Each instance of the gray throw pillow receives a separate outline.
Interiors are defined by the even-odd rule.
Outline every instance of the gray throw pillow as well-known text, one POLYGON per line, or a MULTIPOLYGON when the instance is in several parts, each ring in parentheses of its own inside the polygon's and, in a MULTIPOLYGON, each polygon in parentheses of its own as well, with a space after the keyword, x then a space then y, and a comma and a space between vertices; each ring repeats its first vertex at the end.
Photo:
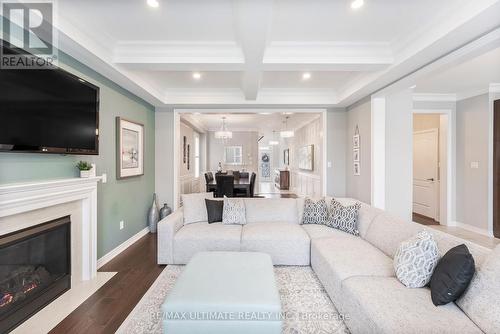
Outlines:
POLYGON ((329 208, 329 218, 328 225, 333 228, 358 236, 359 232, 357 228, 357 223, 359 211, 361 207, 361 203, 357 202, 351 205, 345 206, 340 203, 334 199, 332 199, 329 208))
POLYGON ((223 211, 222 218, 222 224, 237 224, 242 225, 246 224, 246 210, 244 201, 241 199, 230 198, 224 197, 223 211))
POLYGON ((420 288, 426 286, 429 282, 432 276, 434 270, 439 260, 439 249, 431 233, 425 230, 420 232, 415 236, 401 243, 394 257, 394 265, 396 276, 401 283, 410 288, 420 288))
POLYGON ((303 219, 302 224, 317 224, 328 225, 328 207, 325 199, 314 200, 309 198, 305 198, 304 206, 303 219))

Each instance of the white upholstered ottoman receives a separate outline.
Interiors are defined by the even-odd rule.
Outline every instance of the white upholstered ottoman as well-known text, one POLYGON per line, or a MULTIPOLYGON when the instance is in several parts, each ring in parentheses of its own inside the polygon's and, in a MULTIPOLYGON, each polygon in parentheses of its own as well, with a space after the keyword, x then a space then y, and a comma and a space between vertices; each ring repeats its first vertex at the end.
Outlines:
POLYGON ((164 313, 163 328, 164 333, 175 334, 208 334, 212 333, 223 334, 252 334, 256 333, 265 334, 281 334, 281 303, 275 280, 272 262, 270 256, 264 253, 246 252, 202 252, 196 254, 187 265, 161 307, 164 313))

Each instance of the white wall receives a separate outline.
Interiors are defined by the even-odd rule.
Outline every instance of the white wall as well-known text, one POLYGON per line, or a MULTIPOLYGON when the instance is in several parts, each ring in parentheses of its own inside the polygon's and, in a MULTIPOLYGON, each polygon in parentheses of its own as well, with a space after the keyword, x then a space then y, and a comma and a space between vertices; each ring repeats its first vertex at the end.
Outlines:
POLYGON ((173 108, 157 108, 155 114, 155 190, 158 197, 158 202, 161 203, 167 202, 170 206, 175 205, 174 200, 174 175, 175 171, 173 158, 175 150, 174 149, 174 113, 173 108))
POLYGON ((253 171, 257 173, 258 151, 258 133, 255 131, 233 131, 233 137, 224 143, 222 140, 214 138, 214 132, 207 132, 207 168, 212 171, 216 171, 218 167, 218 163, 222 161, 223 169, 241 170, 243 168, 249 171, 253 171), (224 146, 242 146, 243 160, 243 165, 239 166, 230 165, 224 166, 224 146))
POLYGON ((346 189, 347 157, 346 153, 348 140, 347 135, 347 122, 348 114, 345 108, 331 108, 327 110, 326 118, 327 130, 326 151, 327 167, 325 174, 327 187, 326 192, 327 196, 346 197, 346 189))
MULTIPOLYGON (((318 197, 323 195, 322 187, 323 167, 323 138, 324 134, 322 117, 318 116, 317 118, 298 129, 296 129, 294 137, 282 139, 280 142, 280 157, 283 153, 283 150, 289 148, 289 152, 290 166, 289 166, 291 181, 291 189, 300 196, 318 197), (300 148, 309 145, 314 145, 314 162, 312 171, 300 169, 299 164, 298 156, 300 148)), ((284 167, 282 159, 279 159, 281 168, 284 167)))
POLYGON ((456 133, 457 142, 456 149, 456 219, 458 223, 465 224, 484 231, 488 231, 488 168, 489 160, 488 153, 489 135, 488 131, 489 125, 489 99, 487 94, 466 99, 457 102, 456 113, 456 120, 457 124, 456 133), (471 163, 478 162, 478 168, 472 168, 471 163))
POLYGON ((408 222, 412 221, 413 158, 413 92, 409 89, 386 96, 386 166, 385 189, 386 193, 385 206, 386 211, 408 222))
POLYGON ((346 177, 346 193, 347 197, 352 197, 369 204, 371 203, 371 103, 370 99, 365 99, 348 108, 347 112, 346 147, 346 165, 345 169, 346 177), (360 170, 361 172, 359 176, 354 175, 353 166, 353 138, 357 124, 360 136, 360 170))

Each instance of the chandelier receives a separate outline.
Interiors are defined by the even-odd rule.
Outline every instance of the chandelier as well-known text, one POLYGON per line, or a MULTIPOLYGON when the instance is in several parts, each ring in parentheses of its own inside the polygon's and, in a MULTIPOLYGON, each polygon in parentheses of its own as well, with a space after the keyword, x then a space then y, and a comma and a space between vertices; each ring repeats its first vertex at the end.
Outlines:
POLYGON ((280 131, 280 136, 283 138, 289 138, 294 137, 294 131, 292 130, 288 130, 287 127, 287 122, 289 118, 289 116, 288 115, 285 119, 284 124, 285 124, 284 129, 283 131, 280 131))
POLYGON ((225 123, 226 117, 222 117, 222 125, 220 130, 215 132, 214 135, 215 138, 225 140, 231 138, 232 138, 232 132, 227 130, 226 125, 226 121, 225 123))

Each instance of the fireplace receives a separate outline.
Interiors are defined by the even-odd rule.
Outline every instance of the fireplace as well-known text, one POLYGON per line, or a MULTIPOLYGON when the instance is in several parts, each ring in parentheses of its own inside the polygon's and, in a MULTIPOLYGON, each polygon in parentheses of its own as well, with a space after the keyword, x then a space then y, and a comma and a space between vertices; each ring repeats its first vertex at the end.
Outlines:
POLYGON ((9 332, 39 310, 70 288, 71 284, 71 275, 70 216, 61 218, 11 233, 0 237, 0 333, 9 332))

